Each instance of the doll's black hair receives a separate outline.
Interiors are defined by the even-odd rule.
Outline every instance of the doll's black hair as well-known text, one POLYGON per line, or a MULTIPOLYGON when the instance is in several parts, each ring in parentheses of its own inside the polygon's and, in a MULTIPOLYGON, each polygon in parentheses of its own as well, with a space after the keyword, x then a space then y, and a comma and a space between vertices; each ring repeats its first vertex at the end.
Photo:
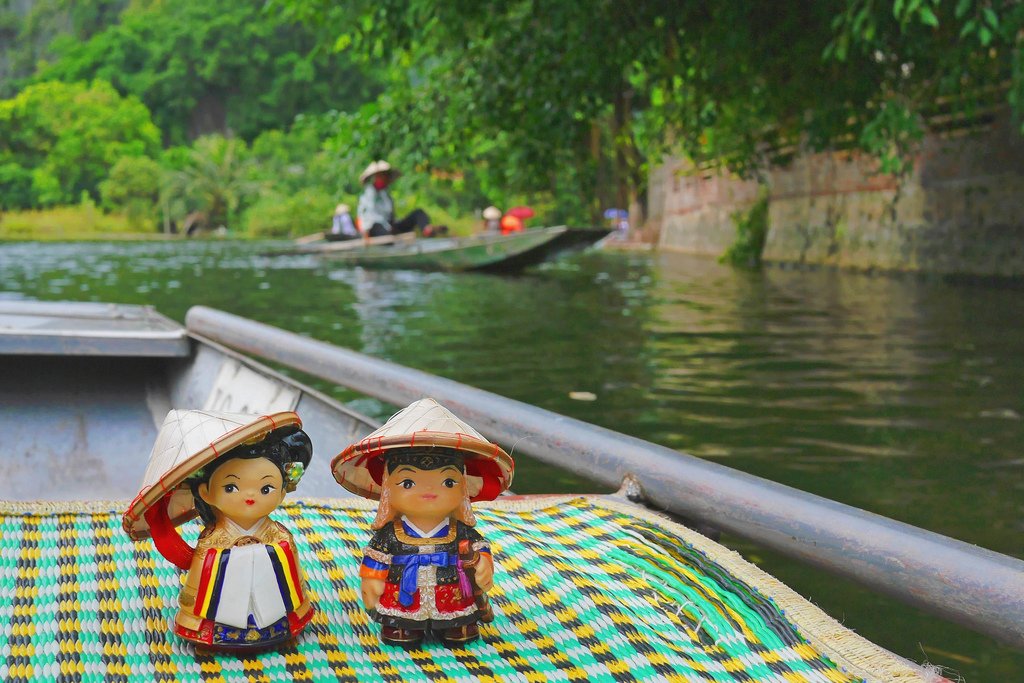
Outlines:
POLYGON ((453 466, 465 473, 465 457, 459 450, 443 447, 413 447, 388 452, 385 456, 386 467, 389 474, 402 465, 407 465, 423 470, 434 470, 449 466, 453 466))
POLYGON ((287 466, 292 463, 301 463, 304 469, 309 463, 312 455, 312 444, 307 434, 293 425, 275 430, 258 443, 240 445, 219 456, 202 468, 200 472, 188 480, 196 509, 205 525, 212 525, 217 520, 214 511, 199 495, 198 488, 201 484, 208 484, 213 473, 223 464, 233 459, 246 459, 265 458, 275 465, 281 474, 283 482, 286 486, 289 480, 287 466))

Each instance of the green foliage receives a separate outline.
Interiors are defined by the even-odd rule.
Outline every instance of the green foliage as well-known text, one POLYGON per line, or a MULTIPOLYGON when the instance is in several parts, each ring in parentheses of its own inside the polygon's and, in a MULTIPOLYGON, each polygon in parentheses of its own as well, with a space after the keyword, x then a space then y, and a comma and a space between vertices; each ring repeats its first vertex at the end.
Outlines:
POLYGON ((476 206, 507 203, 514 194, 535 200, 557 195, 563 218, 584 220, 600 213, 600 197, 623 195, 627 175, 641 173, 628 129, 630 118, 623 71, 633 58, 623 50, 622 17, 629 7, 619 3, 514 2, 499 6, 482 3, 386 0, 377 4, 363 1, 342 5, 314 2, 277 2, 282 12, 317 25, 341 27, 334 43, 374 64, 387 63, 388 88, 377 101, 363 107, 351 128, 341 132, 348 149, 357 151, 363 161, 382 156, 401 160, 406 168, 445 175, 461 174, 476 206), (594 148, 590 142, 596 124, 607 146, 594 148))
POLYGON ((879 131, 887 131, 891 147, 905 155, 908 142, 921 137, 921 132, 935 126, 969 128, 974 118, 1007 102, 1019 117, 1024 111, 1024 75, 1021 36, 1024 31, 1024 4, 1013 0, 897 0, 891 5, 865 0, 848 0, 833 22, 833 38, 824 55, 836 63, 859 59, 876 63, 873 84, 873 116, 869 116, 860 137, 869 149, 884 146, 877 143, 879 131))
POLYGON ((87 2, 75 2, 71 0, 32 0, 28 2, 14 2, 10 0, 0 0, 0 98, 12 97, 24 84, 25 79, 33 75, 38 65, 52 59, 51 44, 56 37, 65 36, 73 40, 84 41, 110 24, 114 23, 128 0, 91 0, 87 2))
POLYGON ((721 257, 722 262, 741 267, 756 267, 760 265, 769 226, 769 208, 770 202, 768 190, 762 187, 754 204, 747 211, 738 211, 731 215, 737 230, 737 236, 736 240, 721 257))
POLYGON ((359 191, 357 178, 365 163, 344 150, 341 154, 330 141, 337 126, 345 125, 346 116, 335 112, 319 115, 298 117, 289 130, 266 130, 253 141, 249 157, 258 176, 272 185, 274 191, 284 195, 293 194, 311 187, 332 195, 354 194, 359 191))
POLYGON ((256 196, 261 186, 260 181, 253 178, 252 163, 248 158, 248 150, 243 140, 218 136, 206 136, 196 140, 183 167, 168 177, 165 190, 169 195, 183 198, 188 211, 197 211, 205 214, 209 227, 233 227, 235 219, 245 203, 256 196))
POLYGON ((300 236, 328 229, 336 202, 334 196, 317 190, 302 190, 293 195, 268 194, 255 202, 245 211, 244 224, 247 232, 254 237, 272 237, 279 238, 300 236))
MULTIPOLYGON (((359 171, 372 159, 388 158, 406 173, 394 191, 400 211, 415 204, 446 218, 469 215, 487 205, 530 204, 540 211, 537 223, 597 222, 602 209, 644 199, 647 169, 668 150, 751 178, 803 151, 858 147, 880 158, 882 172, 905 173, 925 131, 986 122, 1001 101, 1024 113, 1024 4, 1011 0, 828 0, 785 4, 650 0, 569 3, 558 0, 511 0, 501 4, 459 0, 248 0, 229 4, 187 0, 99 0, 93 3, 46 0, 16 5, 0 1, 0 53, 0 93, 12 92, 31 75, 38 88, 57 88, 46 78, 74 82, 100 78, 146 102, 172 148, 158 157, 154 145, 103 152, 109 131, 97 134, 90 105, 76 102, 69 132, 56 122, 68 109, 56 92, 28 97, 21 109, 0 104, 0 206, 35 206, 75 200, 83 190, 94 193, 118 158, 149 156, 166 169, 159 205, 172 216, 202 209, 216 222, 234 222, 256 197, 266 216, 275 197, 291 205, 304 193, 354 204, 359 171), (199 141, 191 150, 186 142, 212 130, 253 143, 249 149, 199 141)), ((276 234, 286 222, 275 218, 256 230, 276 234)))
POLYGON ((96 81, 91 84, 77 83, 44 82, 28 87, 12 99, 0 101, 0 165, 5 176, 15 180, 12 186, 0 185, 0 204, 5 206, 34 207, 73 202, 83 193, 95 194, 99 183, 104 179, 115 162, 122 157, 152 155, 159 149, 159 132, 150 120, 148 110, 134 97, 123 98, 106 82, 96 81), (31 187, 26 193, 25 174, 31 174, 31 187))
POLYGON ((899 175, 907 174, 913 167, 913 154, 923 135, 923 128, 918 117, 905 103, 894 99, 881 103, 874 118, 865 124, 860 134, 860 146, 878 159, 881 172, 899 175))
POLYGON ((31 172, 14 161, 9 161, 0 164, 0 210, 7 211, 23 207, 28 207, 34 205, 33 177, 31 172))
POLYGON ((162 170, 157 162, 147 157, 122 157, 113 166, 107 179, 99 183, 99 190, 104 208, 123 211, 135 226, 140 226, 148 219, 155 217, 160 195, 162 170))
POLYGON ((203 134, 231 132, 249 141, 265 129, 289 124, 296 115, 353 107, 375 93, 373 78, 352 67, 343 55, 316 49, 316 31, 265 13, 260 0, 213 4, 204 0, 178 0, 169 3, 152 0, 132 3, 115 23, 85 42, 65 36, 51 45, 57 59, 41 70, 39 78, 70 80, 100 77, 111 81, 118 90, 136 95, 145 102, 169 141, 177 145, 203 134))
POLYGON ((700 164, 719 165, 746 177, 758 177, 769 165, 788 162, 798 151, 858 147, 881 155, 884 170, 901 172, 939 106, 949 126, 970 125, 973 116, 993 104, 992 92, 1020 110, 1024 104, 1024 4, 1011 0, 897 0, 891 4, 860 0, 789 3, 707 3, 700 0, 567 3, 554 0, 512 0, 503 4, 431 0, 357 0, 343 4, 314 0, 276 0, 272 5, 286 17, 337 29, 324 44, 389 68, 389 90, 364 112, 349 135, 365 159, 395 151, 417 168, 459 169, 477 176, 476 185, 488 195, 494 188, 554 196, 577 215, 643 192, 646 166, 667 150, 681 151, 700 164))

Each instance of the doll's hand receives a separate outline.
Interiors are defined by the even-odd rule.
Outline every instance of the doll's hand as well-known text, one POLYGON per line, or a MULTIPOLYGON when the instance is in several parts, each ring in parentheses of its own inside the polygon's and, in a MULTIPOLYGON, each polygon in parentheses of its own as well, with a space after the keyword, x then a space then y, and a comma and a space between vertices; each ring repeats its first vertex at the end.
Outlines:
POLYGON ((381 579, 367 578, 361 579, 361 595, 364 608, 368 610, 376 608, 379 600, 385 589, 385 581, 381 579))
POLYGON ((475 579, 476 583, 481 590, 485 592, 489 591, 493 586, 493 562, 490 556, 482 554, 475 571, 475 579))

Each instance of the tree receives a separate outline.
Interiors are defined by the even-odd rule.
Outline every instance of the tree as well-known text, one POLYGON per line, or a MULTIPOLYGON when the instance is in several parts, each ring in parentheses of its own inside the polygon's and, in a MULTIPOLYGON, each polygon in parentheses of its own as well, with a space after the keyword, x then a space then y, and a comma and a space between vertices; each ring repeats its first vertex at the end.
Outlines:
POLYGON ((121 97, 108 82, 96 81, 90 84, 46 82, 30 86, 11 99, 0 101, 0 168, 4 175, 18 180, 10 187, 5 183, 0 190, 0 202, 7 206, 47 206, 78 201, 83 192, 98 198, 98 184, 107 177, 110 168, 122 157, 153 155, 159 148, 160 132, 151 122, 148 110, 135 97, 121 97), (27 194, 25 180, 29 175, 32 180, 27 194))
POLYGON ((87 2, 75 2, 71 0, 33 0, 29 2, 13 2, 9 0, 0 0, 0 98, 11 97, 22 87, 24 80, 32 76, 38 64, 53 58, 49 47, 57 36, 68 36, 78 41, 84 41, 116 20, 129 0, 91 0, 87 2))
POLYGON ((110 81, 121 92, 134 94, 148 105, 171 144, 181 144, 207 133, 234 134, 251 141, 263 129, 288 126, 297 114, 319 112, 356 106, 375 92, 374 80, 351 66, 345 57, 319 48, 315 30, 264 12, 262 2, 255 0, 233 3, 211 3, 200 0, 178 0, 174 2, 134 2, 121 14, 119 23, 111 25, 85 42, 61 37, 51 47, 57 59, 41 69, 37 78, 68 80, 99 77, 110 81))
POLYGON ((158 162, 148 157, 125 156, 115 162, 107 178, 98 185, 105 209, 123 210, 132 224, 138 226, 147 219, 156 217, 160 196, 161 180, 163 173, 158 162))
POLYGON ((1021 46, 1024 5, 1012 0, 896 0, 892 4, 861 0, 800 0, 791 3, 646 0, 567 3, 556 0, 513 0, 499 5, 462 0, 357 0, 341 5, 323 0, 275 0, 278 11, 312 25, 340 27, 333 44, 370 62, 390 64, 391 86, 364 119, 369 125, 355 137, 368 150, 399 149, 422 165, 449 165, 483 171, 488 183, 530 190, 545 187, 567 200, 577 193, 596 198, 589 210, 643 190, 646 163, 671 147, 698 163, 721 167, 754 178, 770 165, 787 162, 797 151, 860 147, 882 157, 887 170, 901 170, 928 121, 928 110, 942 104, 958 122, 976 105, 974 94, 1009 89, 1009 103, 1024 107, 1024 57, 1021 46))
POLYGON ((906 170, 909 153, 925 131, 971 130, 990 121, 994 110, 1009 106, 1024 129, 1024 5, 1015 0, 897 0, 890 5, 877 5, 869 0, 849 0, 833 22, 834 36, 825 53, 827 58, 840 63, 858 59, 876 63, 875 92, 858 136, 861 146, 881 157, 887 171, 906 170))
POLYGON ((165 191, 171 196, 183 197, 188 210, 202 213, 205 219, 203 223, 209 227, 231 227, 242 206, 259 192, 260 182, 252 179, 251 163, 247 158, 247 148, 244 141, 218 136, 206 136, 196 140, 182 169, 171 175, 165 191))

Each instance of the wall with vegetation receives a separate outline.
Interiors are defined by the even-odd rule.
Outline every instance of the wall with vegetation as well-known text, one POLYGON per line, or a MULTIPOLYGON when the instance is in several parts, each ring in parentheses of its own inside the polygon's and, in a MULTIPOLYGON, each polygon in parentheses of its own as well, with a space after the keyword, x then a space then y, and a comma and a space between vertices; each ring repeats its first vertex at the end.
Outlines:
MULTIPOLYGON (((762 175, 769 201, 767 234, 762 255, 764 261, 822 265, 867 269, 1005 276, 1024 276, 1024 154, 1024 141, 1006 114, 981 133, 957 136, 926 135, 906 175, 880 174, 877 160, 861 152, 799 154, 790 165, 770 169, 762 175)), ((674 157, 651 172, 649 201, 652 227, 657 227, 660 247, 716 256, 725 254, 737 240, 737 225, 757 202, 760 183, 701 169, 674 157)))

